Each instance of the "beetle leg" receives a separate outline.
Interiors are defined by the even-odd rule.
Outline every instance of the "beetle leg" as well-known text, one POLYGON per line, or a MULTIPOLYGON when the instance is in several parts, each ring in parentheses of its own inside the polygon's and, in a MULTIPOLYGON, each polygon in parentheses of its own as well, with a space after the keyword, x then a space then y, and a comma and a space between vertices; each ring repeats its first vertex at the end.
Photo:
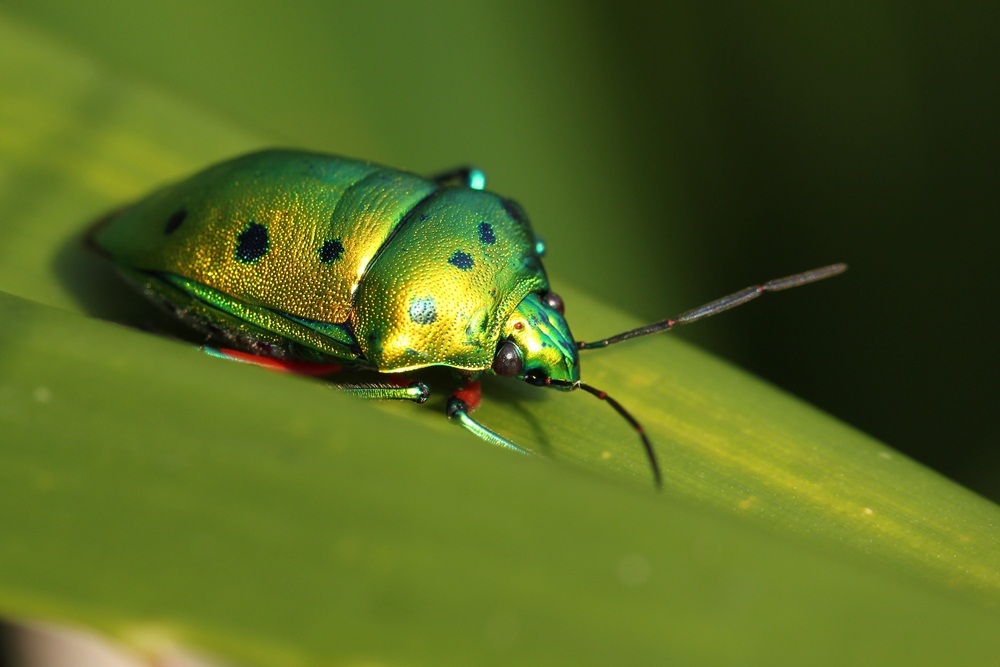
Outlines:
POLYGON ((430 390, 425 383, 417 381, 410 381, 403 383, 377 383, 346 385, 336 384, 329 385, 332 389, 348 393, 359 398, 372 399, 409 400, 419 403, 425 403, 430 394, 430 390))
MULTIPOLYGON (((224 348, 202 347, 203 351, 212 356, 254 365, 281 372, 310 376, 326 376, 340 372, 344 368, 339 365, 282 360, 224 348)), ((411 400, 417 403, 424 403, 430 395, 429 387, 422 382, 404 380, 400 381, 390 381, 382 383, 347 384, 329 384, 331 388, 351 394, 360 398, 377 399, 411 400)))
POLYGON ((431 176, 431 180, 441 185, 446 185, 453 182, 457 182, 465 187, 476 190, 484 190, 486 183, 486 177, 484 172, 476 167, 468 166, 463 166, 431 176))
POLYGON ((448 400, 446 410, 448 418, 454 420, 473 434, 489 443, 526 455, 533 454, 518 445, 487 428, 472 418, 469 414, 480 405, 481 399, 481 387, 480 382, 474 381, 452 394, 448 400))

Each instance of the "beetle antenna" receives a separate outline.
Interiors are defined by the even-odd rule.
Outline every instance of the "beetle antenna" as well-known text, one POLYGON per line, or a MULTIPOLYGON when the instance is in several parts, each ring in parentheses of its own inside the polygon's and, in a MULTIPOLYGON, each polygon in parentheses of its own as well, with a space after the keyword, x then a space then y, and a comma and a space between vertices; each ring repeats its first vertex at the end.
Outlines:
POLYGON ((640 436, 653 473, 656 488, 662 488, 662 478, 660 468, 655 453, 642 425, 617 401, 606 393, 582 382, 578 382, 578 386, 585 391, 606 402, 627 421, 640 436))
POLYGON ((736 307, 755 299, 765 292, 774 292, 801 286, 840 274, 848 268, 845 263, 838 263, 770 281, 760 285, 751 286, 688 311, 674 318, 670 318, 631 330, 594 342, 576 342, 579 350, 603 347, 637 337, 671 330, 677 325, 688 324, 717 314, 736 307))

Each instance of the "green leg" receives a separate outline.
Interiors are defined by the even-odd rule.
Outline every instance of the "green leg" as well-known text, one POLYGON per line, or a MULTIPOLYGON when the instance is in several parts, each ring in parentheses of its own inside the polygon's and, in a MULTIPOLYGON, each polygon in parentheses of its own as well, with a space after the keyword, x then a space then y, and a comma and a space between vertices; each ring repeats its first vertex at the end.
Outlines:
POLYGON ((369 399, 410 400, 418 403, 425 403, 430 393, 428 386, 424 382, 415 381, 404 385, 370 383, 372 384, 330 384, 330 388, 347 393, 360 398, 369 399))
POLYGON ((486 183, 486 177, 483 171, 475 167, 465 166, 437 174, 430 178, 439 184, 444 185, 456 182, 465 187, 477 190, 484 190, 486 183))
POLYGON ((526 450, 509 440, 492 431, 473 419, 469 414, 481 402, 481 389, 479 381, 469 383, 465 388, 454 393, 448 400, 446 410, 447 416, 470 432, 488 443, 526 455, 533 455, 530 451, 526 450))
MULTIPOLYGON (((532 453, 487 428, 472 418, 469 413, 482 402, 480 382, 471 382, 465 388, 454 393, 447 402, 447 416, 476 436, 491 444, 526 455, 532 455, 532 453)), ((378 399, 409 400, 423 404, 429 396, 429 387, 422 381, 394 383, 344 384, 328 384, 330 388, 366 399, 378 399)), ((256 365, 278 371, 304 375, 329 375, 341 369, 331 364, 312 364, 280 360, 229 349, 206 347, 201 349, 209 355, 234 361, 256 365)))

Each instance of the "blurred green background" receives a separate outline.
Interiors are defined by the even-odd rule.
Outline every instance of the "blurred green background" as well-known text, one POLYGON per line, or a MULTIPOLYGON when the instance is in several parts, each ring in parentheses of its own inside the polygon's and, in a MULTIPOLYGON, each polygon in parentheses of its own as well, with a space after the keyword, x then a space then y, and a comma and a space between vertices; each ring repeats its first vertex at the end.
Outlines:
MULTIPOLYGON (((993 296, 997 281, 998 65, 1000 5, 977 2, 701 3, 545 3, 261 2, 7 0, 8 10, 98 57, 102 67, 161 89, 286 144, 362 157, 422 173, 472 161, 487 170, 491 188, 521 200, 549 245, 547 266, 556 286, 568 281, 646 320, 660 319, 754 282, 835 261, 851 263, 851 273, 828 283, 771 298, 678 334, 739 363, 993 499, 1000 499, 1000 462, 992 413, 998 364, 993 296)), ((577 337, 591 338, 618 331, 618 322, 572 322, 577 337)), ((111 94, 95 106, 115 105, 111 94)))

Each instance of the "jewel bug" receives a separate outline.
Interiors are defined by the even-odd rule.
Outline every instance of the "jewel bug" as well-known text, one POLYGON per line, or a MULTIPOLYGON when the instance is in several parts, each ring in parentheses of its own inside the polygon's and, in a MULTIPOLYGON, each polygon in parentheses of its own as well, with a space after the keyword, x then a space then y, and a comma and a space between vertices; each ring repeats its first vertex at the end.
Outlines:
POLYGON ((326 375, 339 370, 366 369, 399 379, 376 383, 340 384, 336 387, 363 397, 426 401, 430 388, 404 374, 434 365, 452 368, 464 377, 466 385, 447 400, 447 416, 487 442, 523 453, 528 452, 470 417, 480 400, 479 375, 489 373, 563 391, 581 389, 608 403, 639 435, 657 485, 661 485, 661 471, 654 450, 639 422, 613 397, 581 381, 578 352, 668 330, 722 312, 769 292, 794 287, 839 274, 847 267, 836 264, 747 288, 677 316, 594 342, 575 342, 565 321, 563 300, 551 289, 541 261, 544 250, 520 204, 486 190, 483 171, 463 167, 428 178, 362 161, 297 150, 265 150, 222 162, 180 182, 165 187, 101 220, 87 233, 87 245, 110 260, 127 280, 182 321, 226 346, 204 348, 218 356, 299 373, 326 375))

